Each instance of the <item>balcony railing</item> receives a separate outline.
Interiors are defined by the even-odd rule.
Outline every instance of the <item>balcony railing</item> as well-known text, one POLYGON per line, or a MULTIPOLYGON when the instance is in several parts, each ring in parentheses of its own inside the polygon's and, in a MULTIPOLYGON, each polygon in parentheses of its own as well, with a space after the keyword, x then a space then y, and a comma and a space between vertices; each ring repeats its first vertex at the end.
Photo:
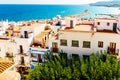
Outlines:
POLYGON ((117 49, 117 52, 115 48, 112 48, 108 47, 107 52, 108 53, 110 53, 114 55, 118 55, 119 51, 117 49))

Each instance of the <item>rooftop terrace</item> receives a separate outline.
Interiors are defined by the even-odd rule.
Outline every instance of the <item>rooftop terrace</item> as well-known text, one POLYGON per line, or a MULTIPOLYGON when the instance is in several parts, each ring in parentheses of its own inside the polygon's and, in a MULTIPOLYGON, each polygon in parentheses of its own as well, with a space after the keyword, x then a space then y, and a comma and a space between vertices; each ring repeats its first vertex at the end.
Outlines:
MULTIPOLYGON (((94 26, 89 24, 78 24, 80 25, 76 25, 76 26, 72 28, 68 27, 67 27, 63 30, 68 31, 68 30, 71 31, 87 31, 88 32, 93 31, 94 26)), ((61 28, 61 30, 62 30, 62 29, 61 28)))

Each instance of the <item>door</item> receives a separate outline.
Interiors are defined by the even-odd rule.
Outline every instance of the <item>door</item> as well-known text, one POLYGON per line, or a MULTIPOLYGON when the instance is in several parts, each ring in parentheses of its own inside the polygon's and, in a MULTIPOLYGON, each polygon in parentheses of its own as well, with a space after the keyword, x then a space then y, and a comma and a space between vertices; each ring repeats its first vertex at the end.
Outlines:
POLYGON ((21 64, 24 65, 25 63, 23 55, 21 58, 21 64))
POLYGON ((24 37, 27 38, 28 38, 28 32, 26 31, 24 31, 24 37))
POLYGON ((116 47, 116 43, 111 42, 110 45, 110 52, 115 53, 116 47))
POLYGON ((70 27, 73 28, 73 20, 70 20, 70 27))
POLYGON ((58 52, 58 43, 57 42, 53 42, 52 45, 52 52, 58 52))
POLYGON ((18 46, 20 47, 20 54, 24 53, 23 52, 23 48, 22 45, 18 46))
POLYGON ((116 32, 117 24, 118 23, 113 23, 113 31, 116 32))
POLYGON ((38 54, 38 62, 42 62, 42 59, 41 54, 38 54))

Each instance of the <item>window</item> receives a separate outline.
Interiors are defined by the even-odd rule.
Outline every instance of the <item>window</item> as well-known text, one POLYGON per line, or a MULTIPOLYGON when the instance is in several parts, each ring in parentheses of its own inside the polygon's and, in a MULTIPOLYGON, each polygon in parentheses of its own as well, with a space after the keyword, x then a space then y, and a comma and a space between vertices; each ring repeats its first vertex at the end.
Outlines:
POLYGON ((107 26, 111 25, 109 24, 111 23, 107 23, 107 26))
POLYGON ((116 43, 112 42, 110 42, 110 48, 116 48, 116 43))
POLYGON ((98 47, 102 48, 103 46, 103 42, 102 41, 98 41, 98 47))
POLYGON ((100 22, 97 22, 97 25, 100 25, 100 22))
POLYGON ((109 52, 114 53, 116 53, 116 43, 112 42, 110 42, 109 52))
POLYGON ((31 54, 31 57, 36 58, 36 54, 31 54))
POLYGON ((60 40, 60 45, 67 46, 67 40, 63 39, 60 40))
POLYGON ((90 41, 83 41, 83 47, 86 48, 90 48, 90 41))
POLYGON ((72 40, 72 46, 74 47, 78 47, 79 45, 79 41, 75 40, 72 40))

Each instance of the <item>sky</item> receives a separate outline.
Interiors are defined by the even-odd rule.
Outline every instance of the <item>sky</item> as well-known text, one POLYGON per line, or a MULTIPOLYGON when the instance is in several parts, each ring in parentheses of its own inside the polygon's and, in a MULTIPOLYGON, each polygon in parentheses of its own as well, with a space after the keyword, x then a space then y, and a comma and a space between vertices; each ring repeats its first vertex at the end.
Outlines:
POLYGON ((107 0, 0 0, 0 4, 85 4, 92 3, 100 1, 109 1, 107 0))

